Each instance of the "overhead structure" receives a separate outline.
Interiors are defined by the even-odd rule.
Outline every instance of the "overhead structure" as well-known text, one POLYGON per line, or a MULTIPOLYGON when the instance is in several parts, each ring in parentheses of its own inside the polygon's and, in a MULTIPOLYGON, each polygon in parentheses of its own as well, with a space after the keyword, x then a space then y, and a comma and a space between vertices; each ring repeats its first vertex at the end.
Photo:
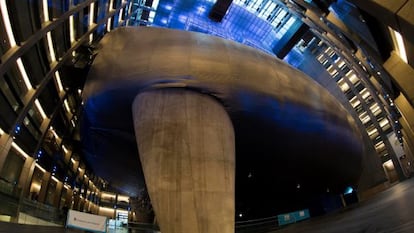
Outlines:
POLYGON ((107 136, 107 141, 119 134, 137 138, 138 154, 133 151, 123 155, 127 161, 139 160, 142 167, 136 166, 136 175, 142 171, 162 232, 179 232, 188 227, 194 226, 194 232, 223 232, 223 228, 214 229, 216 218, 224 221, 220 226, 233 233, 234 203, 247 200, 242 193, 251 193, 251 187, 234 179, 234 173, 241 175, 247 174, 252 170, 264 181, 254 187, 263 199, 278 206, 296 187, 289 187, 291 183, 300 184, 304 199, 325 193, 327 188, 334 193, 341 193, 347 186, 356 186, 362 170, 361 164, 364 150, 362 137, 353 119, 342 106, 326 91, 309 77, 267 54, 233 42, 199 33, 144 27, 124 27, 111 32, 101 42, 102 47, 91 68, 84 90, 85 112, 83 128, 83 139, 85 148, 92 157, 86 156, 100 176, 123 181, 114 185, 130 184, 137 181, 125 179, 126 172, 120 172, 118 167, 107 165, 116 163, 118 158, 111 153, 127 142, 118 145, 114 139, 111 143, 100 144, 103 136, 95 137, 94 128, 118 133, 107 136), (134 42, 140 37, 139 46, 134 42), (222 58, 218 63, 217 56, 222 58), (101 147, 96 150, 94 145, 101 147), (196 207, 196 213, 191 212, 196 207))

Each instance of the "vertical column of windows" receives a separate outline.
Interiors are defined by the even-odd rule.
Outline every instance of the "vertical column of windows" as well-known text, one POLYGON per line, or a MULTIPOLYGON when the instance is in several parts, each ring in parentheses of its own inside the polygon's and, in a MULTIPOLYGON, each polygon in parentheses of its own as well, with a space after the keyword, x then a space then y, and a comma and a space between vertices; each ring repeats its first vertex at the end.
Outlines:
MULTIPOLYGON (((85 30, 76 30, 83 27, 82 22, 85 16, 89 18, 87 30, 93 30, 97 22, 98 8, 106 5, 108 1, 94 1, 86 8, 68 17, 66 21, 56 26, 33 46, 25 51, 22 57, 15 58, 15 66, 11 65, 0 81, 0 99, 9 105, 14 115, 10 122, 6 124, 0 124, 0 136, 6 135, 10 130, 13 134, 12 149, 27 159, 31 153, 36 161, 36 169, 42 176, 50 170, 51 178, 46 185, 50 187, 47 192, 45 203, 51 204, 55 203, 54 192, 58 184, 62 182, 65 192, 70 189, 68 171, 65 171, 67 164, 73 160, 73 170, 80 176, 81 188, 81 192, 84 198, 94 195, 99 196, 99 190, 89 178, 84 167, 80 166, 80 159, 72 154, 71 150, 64 144, 62 139, 65 131, 57 130, 51 124, 38 150, 37 145, 42 138, 41 125, 53 111, 45 105, 45 99, 50 99, 56 95, 56 100, 62 100, 65 111, 69 114, 67 118, 75 128, 77 119, 72 110, 81 103, 79 99, 71 100, 71 96, 63 100, 66 93, 60 74, 60 70, 56 70, 52 76, 53 80, 45 85, 43 81, 48 71, 57 66, 69 48, 76 45, 78 38, 84 35, 85 30), (47 65, 40 71, 40 75, 31 77, 36 72, 31 69, 36 64, 31 62, 41 62, 43 54, 47 65), (27 114, 23 117, 22 124, 14 125, 21 108, 27 108, 27 114), (44 85, 42 93, 35 93, 40 83, 44 85), (30 96, 39 96, 31 100, 34 104, 27 106, 30 96), (25 138, 28 134, 34 136, 29 144, 25 138), (32 51, 40 59, 32 59, 30 54, 32 51), (62 153, 61 159, 56 160, 55 153, 62 153), (13 129, 7 129, 2 125, 7 125, 13 129), (52 138, 46 136, 50 133, 52 138), (63 177, 67 172, 68 176, 63 177)), ((1 16, 0 25, 2 34, 7 41, 1 45, 2 55, 6 52, 13 53, 10 49, 19 49, 19 45, 26 41, 22 40, 16 41, 13 32, 13 27, 17 25, 10 22, 8 5, 5 0, 0 0, 1 16)), ((38 16, 44 27, 54 23, 53 19, 57 18, 66 11, 75 7, 78 1, 65 1, 63 6, 52 1, 43 0, 35 3, 41 7, 36 8, 40 14, 38 16)), ((124 5, 117 15, 119 24, 123 24, 124 15, 131 12, 132 3, 124 5)), ((58 110, 53 123, 61 127, 67 125, 58 110)), ((32 191, 40 191, 40 185, 33 181, 30 187, 32 191)), ((64 193, 59 205, 66 202, 64 193)), ((117 8, 126 2, 117 1, 117 8)), ((95 36, 91 34, 90 43, 95 36)), ((76 93, 81 95, 81 89, 76 93)), ((92 198, 97 204, 97 198, 92 198)))
POLYGON ((388 155, 389 155, 387 148, 383 140, 388 140, 382 136, 391 130, 391 126, 389 121, 379 105, 374 99, 370 90, 364 86, 353 70, 349 68, 343 59, 335 53, 335 52, 331 47, 320 45, 326 48, 322 50, 313 50, 316 54, 315 58, 323 65, 332 77, 336 79, 339 87, 348 97, 351 105, 356 111, 361 122, 365 126, 368 135, 374 143, 376 152, 383 158, 389 159, 388 155), (372 115, 376 119, 371 119, 372 115))

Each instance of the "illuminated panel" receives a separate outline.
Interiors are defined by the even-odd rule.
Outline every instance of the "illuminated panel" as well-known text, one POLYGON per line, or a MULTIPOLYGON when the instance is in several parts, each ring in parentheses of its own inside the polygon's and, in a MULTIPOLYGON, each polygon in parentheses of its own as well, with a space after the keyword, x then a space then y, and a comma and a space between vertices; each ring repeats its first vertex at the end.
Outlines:
MULTIPOLYGON (((53 45, 52 39, 51 32, 47 32, 47 36, 46 34, 47 40, 48 48, 51 62, 55 62, 56 60, 56 58, 53 45)), ((43 13, 44 21, 47 22, 51 19, 49 19, 48 4, 48 0, 44 0, 42 1, 43 13)))
POLYGON ((376 135, 378 132, 379 131, 375 128, 371 129, 367 131, 368 135, 372 138, 372 136, 376 135))
POLYGON ((55 62, 56 60, 56 58, 53 45, 52 39, 51 32, 47 32, 47 40, 49 53, 51 61, 51 62, 55 62))
POLYGON ((327 70, 330 75, 333 76, 337 71, 333 65, 330 65, 327 70))
POLYGON ((390 33, 392 37, 394 44, 395 49, 396 47, 397 53, 400 57, 405 63, 408 63, 408 61, 405 48, 404 41, 400 33, 396 31, 391 28, 389 28, 390 33))
POLYGON ((68 154, 69 151, 63 143, 62 148, 65 154, 68 154))
POLYGON ((54 127, 50 127, 50 130, 56 139, 58 140, 61 138, 59 136, 53 128, 54 127))
POLYGON ((360 95, 361 95, 363 99, 365 99, 370 96, 370 94, 368 90, 369 89, 364 88, 364 89, 360 91, 360 95))
MULTIPOLYGON (((94 12, 95 2, 93 2, 93 4, 92 2, 90 6, 89 19, 89 29, 90 31, 94 23, 93 20, 94 22, 94 12)), ((89 42, 92 43, 93 39, 93 34, 92 32, 89 36, 89 42)))
POLYGON ((361 102, 360 102, 356 96, 354 96, 350 101, 351 104, 353 108, 355 108, 360 105, 361 102))
POLYGON ((112 19, 113 18, 109 17, 107 23, 107 32, 110 32, 111 31, 111 27, 112 19))
POLYGON ((64 106, 67 112, 70 113, 71 111, 69 104, 66 98, 64 101, 64 106))
POLYGON ((54 176, 52 176, 52 178, 55 182, 60 183, 60 181, 54 176))
POLYGON ((115 0, 110 0, 109 6, 108 10, 110 11, 113 10, 113 1, 115 0))
POLYGON ((118 18, 118 22, 121 23, 122 21, 122 17, 124 8, 121 8, 119 12, 118 18))
POLYGON ((338 82, 338 84, 340 88, 342 91, 343 92, 344 92, 348 91, 350 87, 349 86, 342 77, 338 82))
POLYGON ((264 7, 263 7, 261 12, 259 13, 259 17, 260 17, 265 20, 267 20, 267 18, 274 9, 276 8, 277 4, 271 1, 268 1, 264 7))
POLYGON ((359 115, 359 117, 362 123, 365 124, 370 121, 370 118, 368 114, 366 113, 368 112, 363 112, 363 113, 359 115))
POLYGON ((102 192, 101 197, 103 199, 107 199, 112 200, 110 199, 115 199, 116 195, 112 193, 102 192))
POLYGON ((18 58, 16 61, 16 62, 18 66, 19 71, 22 77, 27 89, 28 90, 32 89, 32 86, 30 82, 27 74, 23 64, 21 58, 18 58))
POLYGON ((338 67, 341 68, 345 65, 345 61, 344 61, 340 59, 339 60, 339 56, 338 59, 336 61, 338 67))
POLYGON ((276 15, 277 13, 277 15, 271 23, 273 27, 274 25, 275 29, 281 21, 288 13, 286 10, 282 9, 278 10, 280 11, 277 11, 276 15))
POLYGON ((159 0, 154 0, 152 4, 152 9, 149 15, 148 21, 151 23, 153 22, 156 14, 156 10, 157 10, 159 4, 159 0))
POLYGON ((0 0, 0 10, 2 15, 3 21, 5 25, 6 33, 9 40, 9 42, 11 46, 12 47, 16 46, 16 43, 11 26, 10 20, 7 7, 6 0, 0 0))
POLYGON ((382 111, 379 106, 378 103, 374 103, 371 107, 370 105, 370 109, 372 113, 376 116, 380 114, 382 111))
POLYGON ((55 79, 59 92, 63 92, 64 90, 61 79, 60 75, 58 71, 56 71, 55 74, 55 79))
POLYGON ((129 197, 127 196, 118 195, 118 201, 120 202, 124 202, 128 203, 129 201, 129 197))
POLYGON ((380 127, 384 130, 388 129, 390 127, 389 122, 387 118, 382 119, 379 123, 380 127))
POLYGON ((49 17, 48 6, 48 0, 43 0, 42 3, 43 10, 43 14, 45 22, 49 21, 49 17))
POLYGON ((35 103, 35 105, 38 110, 40 114, 43 119, 46 119, 47 117, 39 101, 38 100, 37 98, 34 103, 35 103))
POLYGON ((375 148, 377 152, 380 152, 385 149, 385 145, 383 141, 378 142, 376 145, 375 143, 375 148))
POLYGON ((351 83, 354 84, 359 80, 357 76, 351 71, 346 74, 348 75, 346 75, 351 83))
POLYGON ((290 16, 289 20, 285 23, 281 29, 277 32, 276 36, 279 38, 281 38, 294 23, 296 20, 296 18, 292 16, 290 16))
POLYGON ((69 22, 70 34, 70 42, 73 43, 75 42, 75 34, 74 19, 73 15, 72 14, 69 18, 69 22))

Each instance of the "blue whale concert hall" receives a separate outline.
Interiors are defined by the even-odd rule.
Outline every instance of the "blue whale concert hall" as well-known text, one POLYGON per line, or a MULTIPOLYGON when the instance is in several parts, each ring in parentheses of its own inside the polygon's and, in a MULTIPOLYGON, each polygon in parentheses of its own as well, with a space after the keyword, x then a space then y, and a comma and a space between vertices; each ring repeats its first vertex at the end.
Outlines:
MULTIPOLYGON (((404 213, 413 216, 414 181, 410 179, 414 171, 414 0, 88 0, 0 0, 0 227, 13 232, 29 227, 31 232, 59 232, 100 231, 81 225, 68 226, 69 215, 82 214, 91 218, 104 217, 107 232, 217 233, 250 232, 322 232, 321 224, 369 211, 380 219, 355 218, 351 223, 369 231, 394 232, 385 230, 395 216, 404 213), (385 203, 386 208, 369 209, 369 204, 385 203), (367 223, 380 225, 363 228, 367 223)), ((414 232, 414 221, 400 216, 409 222, 397 232, 414 232)), ((348 223, 340 222, 343 231, 348 223)))

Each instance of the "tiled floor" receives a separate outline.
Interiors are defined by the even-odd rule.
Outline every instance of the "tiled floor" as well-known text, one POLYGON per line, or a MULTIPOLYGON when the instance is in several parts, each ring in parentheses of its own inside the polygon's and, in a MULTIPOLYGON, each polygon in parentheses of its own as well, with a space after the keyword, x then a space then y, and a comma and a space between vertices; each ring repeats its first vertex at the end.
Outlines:
MULTIPOLYGON (((311 219, 300 223, 294 224, 273 232, 274 233, 363 233, 410 233, 414 232, 414 177, 396 185, 389 189, 377 195, 371 199, 358 204, 352 207, 331 215, 311 219)), ((83 233, 84 231, 59 227, 52 227, 29 225, 25 225, 0 222, 0 233, 9 233, 13 232, 24 233, 30 233, 34 232, 43 233, 83 233)), ((125 230, 118 229, 117 231, 108 231, 111 233, 126 233, 125 230)), ((136 230, 130 233, 152 233, 152 232, 136 230)))
MULTIPOLYGON (((86 231, 75 229, 61 227, 47 226, 32 225, 18 224, 2 222, 0 222, 0 233, 85 233, 86 231)), ((119 228, 115 229, 108 229, 107 233, 159 233, 156 231, 150 231, 135 229, 128 232, 128 230, 124 228, 119 228)))
POLYGON ((362 202, 351 208, 323 217, 311 219, 307 221, 288 226, 273 233, 277 233, 340 233, 410 233, 414 232, 414 177, 398 184, 366 201, 362 202))

